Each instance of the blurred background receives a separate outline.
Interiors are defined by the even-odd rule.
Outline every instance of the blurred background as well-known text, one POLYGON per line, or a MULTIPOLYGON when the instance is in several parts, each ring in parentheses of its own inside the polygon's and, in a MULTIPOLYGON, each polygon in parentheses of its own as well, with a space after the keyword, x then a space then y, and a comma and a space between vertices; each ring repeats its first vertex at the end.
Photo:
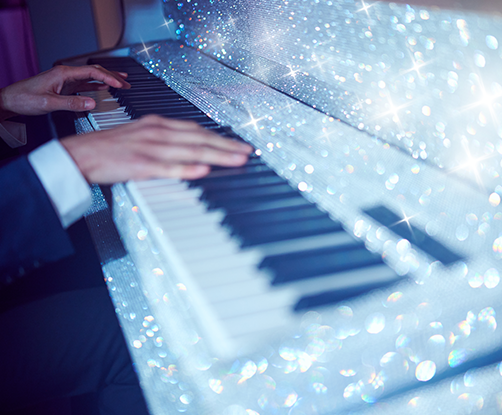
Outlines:
POLYGON ((160 39, 169 37, 162 14, 162 0, 0 0, 0 75, 0 88, 52 67, 55 62, 60 59, 138 42, 160 39))
MULTIPOLYGON (((168 0, 0 0, 0 77, 0 88, 14 82, 50 68, 57 61, 61 59, 138 42, 165 39, 173 35, 166 26, 162 11, 162 4, 168 0)), ((408 3, 424 5, 431 7, 459 8, 487 12, 502 12, 502 0, 414 0, 410 2, 405 0, 393 0, 398 3, 408 3)))

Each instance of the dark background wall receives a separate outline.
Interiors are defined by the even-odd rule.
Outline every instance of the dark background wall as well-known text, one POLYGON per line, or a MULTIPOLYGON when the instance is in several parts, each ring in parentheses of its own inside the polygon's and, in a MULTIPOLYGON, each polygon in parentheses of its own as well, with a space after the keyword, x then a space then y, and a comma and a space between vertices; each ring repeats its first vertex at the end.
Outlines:
POLYGON ((52 67, 53 63, 59 59, 91 52, 98 50, 98 44, 93 17, 92 5, 90 0, 27 0, 28 4, 39 63, 40 71, 46 70, 52 67))

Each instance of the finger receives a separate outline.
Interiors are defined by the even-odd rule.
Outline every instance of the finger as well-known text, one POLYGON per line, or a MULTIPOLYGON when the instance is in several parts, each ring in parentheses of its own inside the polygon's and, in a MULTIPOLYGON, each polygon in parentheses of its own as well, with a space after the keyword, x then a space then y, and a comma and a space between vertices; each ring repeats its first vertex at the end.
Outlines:
POLYGON ((164 117, 157 115, 148 115, 140 118, 139 121, 140 123, 153 126, 161 127, 174 130, 185 131, 204 131, 204 128, 198 124, 194 122, 174 119, 164 117))
POLYGON ((93 66, 89 66, 73 67, 67 69, 67 79, 73 78, 75 80, 85 81, 90 80, 96 80, 113 87, 117 88, 121 88, 130 89, 130 84, 121 77, 103 68, 98 65, 93 66))
POLYGON ((78 88, 78 92, 98 91, 106 90, 109 89, 109 86, 105 84, 95 83, 86 83, 88 84, 83 84, 78 88))
POLYGON ((83 96, 63 96, 55 95, 50 97, 48 105, 49 112, 61 110, 76 111, 74 112, 83 111, 88 111, 94 109, 96 105, 96 102, 92 98, 83 96))
POLYGON ((143 154, 156 160, 164 161, 168 163, 174 163, 193 164, 193 163, 225 166, 232 167, 243 165, 247 160, 247 155, 238 153, 224 151, 203 145, 198 146, 190 145, 164 145, 149 143, 145 143, 140 150, 143 154))
POLYGON ((178 143, 198 145, 205 145, 226 151, 242 153, 243 154, 250 154, 254 149, 248 144, 221 137, 203 128, 195 123, 171 119, 155 116, 148 116, 141 119, 144 123, 151 127, 155 126, 166 129, 165 131, 149 130, 145 129, 145 138, 150 133, 148 137, 154 140, 164 141, 166 140, 173 144, 178 143))
POLYGON ((126 79, 128 77, 128 73, 124 72, 120 72, 112 71, 111 72, 119 76, 124 79, 126 79))
POLYGON ((202 129, 197 131, 169 130, 164 133, 164 136, 159 139, 164 140, 172 144, 178 144, 198 146, 203 146, 227 152, 236 153, 247 155, 253 151, 253 148, 248 144, 222 137, 207 130, 202 129))
POLYGON ((194 180, 205 176, 210 172, 210 168, 208 165, 200 164, 189 164, 175 163, 171 164, 163 163, 154 163, 150 162, 146 171, 145 171, 140 175, 142 176, 146 173, 146 177, 139 177, 137 179, 167 178, 176 178, 188 180, 194 180))

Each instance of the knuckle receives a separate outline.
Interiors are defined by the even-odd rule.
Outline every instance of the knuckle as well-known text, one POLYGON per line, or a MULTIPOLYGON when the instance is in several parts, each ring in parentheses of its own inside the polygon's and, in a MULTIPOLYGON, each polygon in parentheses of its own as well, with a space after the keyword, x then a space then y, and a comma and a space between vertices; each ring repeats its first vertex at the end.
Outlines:
POLYGON ((67 99, 67 108, 70 110, 75 110, 80 108, 79 103, 79 101, 75 98, 71 97, 67 99))
POLYGON ((45 97, 43 97, 40 101, 40 105, 41 109, 45 111, 49 109, 49 100, 45 97))
POLYGON ((157 115, 153 115, 153 114, 151 115, 147 115, 141 118, 140 121, 147 124, 156 124, 162 118, 157 115))
POLYGON ((208 153, 208 151, 207 147, 206 147, 198 145, 197 146, 193 146, 191 150, 193 155, 196 160, 204 160, 206 157, 208 153))

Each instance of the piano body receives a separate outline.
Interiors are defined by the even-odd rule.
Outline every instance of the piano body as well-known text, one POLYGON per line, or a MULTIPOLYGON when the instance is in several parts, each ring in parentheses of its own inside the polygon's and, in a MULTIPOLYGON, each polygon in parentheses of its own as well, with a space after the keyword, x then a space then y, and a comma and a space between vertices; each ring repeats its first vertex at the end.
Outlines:
POLYGON ((243 169, 214 169, 208 179, 187 183, 167 179, 115 185, 108 204, 98 187, 87 220, 103 260, 103 270, 152 413, 228 414, 449 413, 502 412, 501 332, 496 320, 501 311, 502 197, 502 87, 500 82, 502 21, 498 15, 378 2, 343 0, 270 1, 266 2, 163 0, 166 25, 173 25, 179 39, 136 44, 127 53, 144 68, 127 59, 106 58, 92 62, 128 71, 134 87, 116 100, 99 93, 97 110, 78 118, 79 132, 110 128, 148 112, 192 119, 227 136, 240 137, 256 147, 256 154, 243 169), (111 223, 112 216, 126 250, 119 245, 111 223))

